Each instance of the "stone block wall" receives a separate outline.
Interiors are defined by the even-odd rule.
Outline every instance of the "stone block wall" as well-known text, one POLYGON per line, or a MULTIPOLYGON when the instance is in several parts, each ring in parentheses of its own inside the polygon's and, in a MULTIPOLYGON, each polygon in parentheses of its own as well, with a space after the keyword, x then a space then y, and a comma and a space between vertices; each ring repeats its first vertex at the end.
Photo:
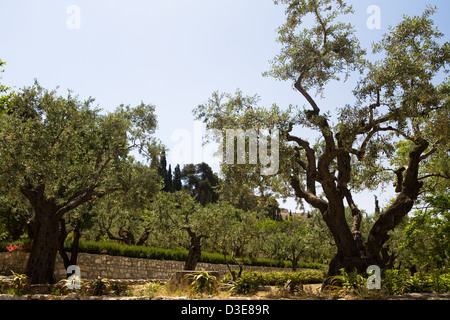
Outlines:
MULTIPOLYGON (((132 258, 127 257, 79 253, 78 258, 78 265, 80 269, 82 279, 93 279, 99 276, 104 278, 115 279, 158 279, 163 280, 168 279, 177 271, 183 270, 184 265, 184 261, 159 260, 132 258)), ((29 254, 23 253, 0 253, 0 275, 11 275, 11 270, 17 273, 24 273, 28 259, 29 254)), ((229 271, 225 264, 213 264, 201 262, 197 264, 197 270, 218 271, 222 277, 229 271)), ((66 278, 66 272, 62 260, 58 254, 55 266, 55 277, 57 281, 66 278)), ((289 271, 290 269, 268 267, 252 266, 245 266, 246 270, 261 271, 289 271)))

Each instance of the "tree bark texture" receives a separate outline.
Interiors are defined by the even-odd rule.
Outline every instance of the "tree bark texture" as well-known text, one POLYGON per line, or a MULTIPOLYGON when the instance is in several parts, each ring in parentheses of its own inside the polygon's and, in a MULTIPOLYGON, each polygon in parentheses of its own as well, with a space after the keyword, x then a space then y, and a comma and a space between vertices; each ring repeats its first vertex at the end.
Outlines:
POLYGON ((38 205, 34 206, 35 210, 35 219, 33 225, 33 244, 29 259, 26 267, 25 274, 31 279, 31 283, 35 284, 40 283, 54 283, 54 273, 56 257, 59 247, 59 219, 55 218, 54 214, 53 205, 47 204, 46 206, 38 205))
POLYGON ((185 263, 184 270, 195 270, 197 264, 201 257, 201 239, 205 236, 203 235, 198 236, 188 228, 186 230, 188 231, 190 238, 190 245, 187 259, 185 263))

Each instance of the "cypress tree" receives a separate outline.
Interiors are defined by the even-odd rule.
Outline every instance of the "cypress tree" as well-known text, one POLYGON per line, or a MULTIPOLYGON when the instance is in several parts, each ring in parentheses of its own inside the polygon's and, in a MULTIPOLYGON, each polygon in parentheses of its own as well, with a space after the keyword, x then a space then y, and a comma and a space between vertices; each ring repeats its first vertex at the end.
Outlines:
POLYGON ((167 188, 169 192, 173 192, 173 186, 172 171, 170 163, 169 166, 166 177, 167 177, 166 180, 167 180, 166 187, 167 188))
POLYGON ((172 185, 174 191, 178 191, 182 189, 181 175, 181 171, 180 166, 181 165, 177 164, 174 170, 172 185))

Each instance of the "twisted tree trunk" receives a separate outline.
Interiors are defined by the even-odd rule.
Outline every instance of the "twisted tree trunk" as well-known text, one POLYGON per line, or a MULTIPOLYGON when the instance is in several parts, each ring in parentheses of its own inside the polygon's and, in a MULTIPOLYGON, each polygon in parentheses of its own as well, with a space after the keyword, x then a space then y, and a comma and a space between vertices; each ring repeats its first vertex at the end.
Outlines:
POLYGON ((60 245, 61 234, 60 233, 60 222, 64 214, 91 200, 94 197, 100 198, 119 189, 110 189, 103 191, 95 191, 93 186, 79 191, 68 197, 63 204, 58 204, 55 198, 45 196, 45 184, 40 184, 37 186, 22 187, 21 192, 27 198, 34 209, 34 220, 32 226, 32 233, 33 237, 32 248, 25 272, 27 276, 31 278, 31 284, 48 283, 55 283, 54 273, 56 258, 60 245))
POLYGON ((189 228, 185 228, 188 233, 189 233, 190 239, 190 245, 187 259, 185 263, 184 270, 195 270, 197 264, 201 257, 201 239, 207 236, 203 235, 198 235, 189 228))
MULTIPOLYGON (((392 262, 391 257, 387 255, 387 251, 384 245, 389 239, 388 232, 394 229, 413 207, 414 202, 417 198, 423 183, 418 180, 418 173, 419 163, 422 159, 422 154, 427 148, 429 144, 425 141, 419 142, 409 156, 410 160, 408 165, 404 171, 402 178, 398 180, 397 185, 401 184, 399 189, 400 191, 395 201, 378 217, 370 231, 367 241, 363 245, 359 229, 360 225, 360 212, 349 197, 349 191, 345 190, 346 197, 353 214, 354 221, 351 231, 345 219, 345 211, 343 205, 343 198, 339 204, 339 197, 332 199, 328 196, 330 203, 327 209, 322 215, 333 235, 338 251, 336 255, 330 264, 328 274, 330 276, 339 274, 339 270, 343 268, 347 271, 352 271, 356 269, 359 272, 365 272, 368 265, 376 265, 382 268, 387 267, 392 262)), ((338 189, 334 194, 339 195, 338 189)))

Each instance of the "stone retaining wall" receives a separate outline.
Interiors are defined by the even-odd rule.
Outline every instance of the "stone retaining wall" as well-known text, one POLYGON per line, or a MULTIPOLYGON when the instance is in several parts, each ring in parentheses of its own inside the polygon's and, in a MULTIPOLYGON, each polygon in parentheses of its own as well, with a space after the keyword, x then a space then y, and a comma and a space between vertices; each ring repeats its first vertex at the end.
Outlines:
MULTIPOLYGON (((184 261, 157 260, 133 258, 119 256, 99 255, 95 254, 79 253, 78 258, 78 265, 80 268, 82 279, 91 279, 99 277, 114 279, 168 279, 177 271, 183 270, 184 265, 184 261)), ((29 254, 23 253, 0 253, 0 275, 11 275, 11 270, 17 273, 24 273, 28 259, 29 254)), ((218 271, 222 277, 229 271, 225 264, 219 264, 203 263, 201 262, 197 264, 197 270, 204 269, 210 271, 218 271)), ((66 272, 62 260, 58 254, 55 267, 55 277, 57 281, 66 278, 66 272)), ((285 271, 290 269, 254 266, 245 266, 245 269, 256 271, 285 271)))

